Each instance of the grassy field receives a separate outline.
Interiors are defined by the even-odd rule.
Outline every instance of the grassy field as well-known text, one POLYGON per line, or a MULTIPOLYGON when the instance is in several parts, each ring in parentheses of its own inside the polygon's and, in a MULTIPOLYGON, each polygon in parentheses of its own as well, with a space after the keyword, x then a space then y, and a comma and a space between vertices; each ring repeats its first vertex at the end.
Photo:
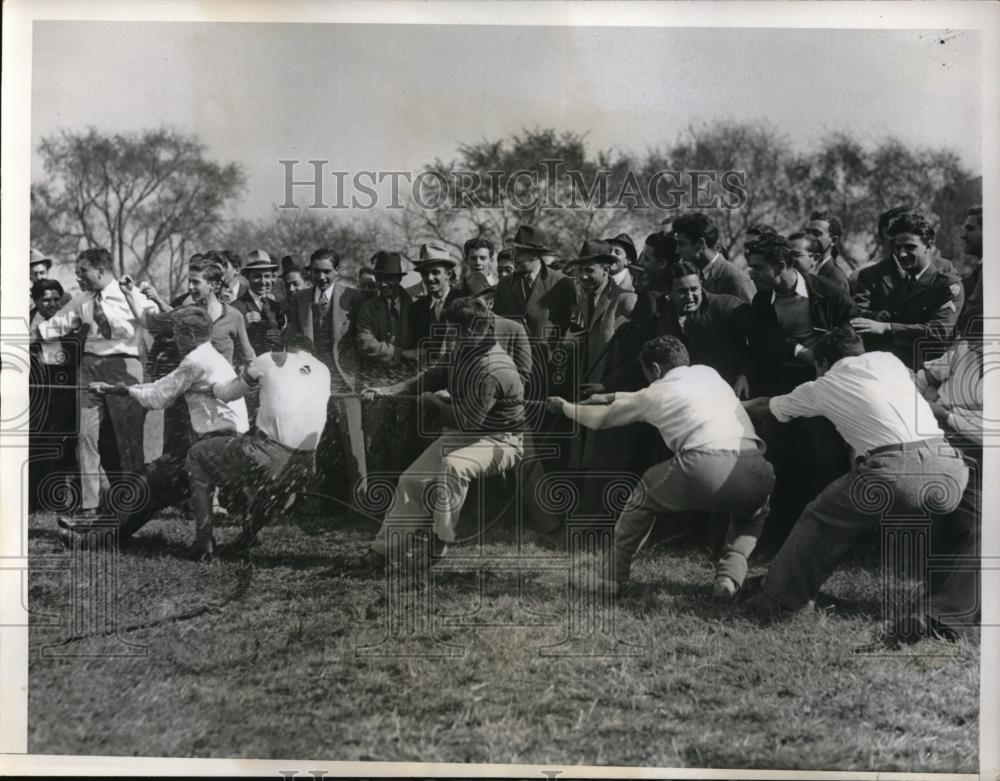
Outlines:
MULTIPOLYGON (((58 645, 71 635, 69 571, 35 569, 30 576, 31 638, 28 747, 32 753, 610 765, 681 767, 975 772, 978 761, 979 644, 926 641, 901 651, 856 654, 877 632, 880 585, 873 548, 862 549, 826 586, 824 605, 782 625, 763 627, 707 599, 712 560, 698 545, 660 545, 637 560, 635 588, 592 618, 616 635, 560 644, 569 632, 566 570, 500 567, 511 555, 553 557, 553 552, 525 544, 519 552, 505 530, 483 547, 458 548, 466 558, 481 554, 480 564, 435 573, 431 592, 391 593, 404 599, 432 595, 433 637, 387 646, 387 584, 325 575, 362 551, 373 530, 358 522, 310 530, 286 523, 270 527, 248 563, 239 556, 201 565, 183 560, 192 527, 176 514, 151 523, 118 560, 118 622, 121 638, 87 638, 58 645), (379 658, 363 649, 407 654, 379 658)), ((31 554, 64 556, 51 515, 31 518, 31 554)), ((762 572, 767 556, 756 558, 751 572, 762 572)), ((237 529, 222 527, 220 537, 231 538, 237 529)))

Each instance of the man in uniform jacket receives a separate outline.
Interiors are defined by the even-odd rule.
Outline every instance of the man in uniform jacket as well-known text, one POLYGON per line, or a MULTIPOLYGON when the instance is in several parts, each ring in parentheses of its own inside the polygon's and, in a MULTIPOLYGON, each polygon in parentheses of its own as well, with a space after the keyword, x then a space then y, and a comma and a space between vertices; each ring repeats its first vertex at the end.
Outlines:
POLYGON ((363 493, 366 489, 366 464, 360 399, 342 395, 355 391, 358 360, 356 341, 352 338, 351 317, 356 308, 359 291, 345 283, 339 276, 340 256, 334 249, 320 248, 311 254, 309 270, 313 287, 296 292, 289 301, 288 332, 305 336, 314 344, 316 355, 330 370, 331 394, 328 405, 328 421, 316 452, 316 474, 314 486, 317 493, 331 490, 330 485, 336 485, 345 501, 350 502, 356 490, 363 493), (335 469, 341 456, 346 460, 346 469, 335 469), (343 485, 343 476, 349 482, 343 485))
POLYGON ((964 302, 963 287, 957 276, 937 268, 932 262, 934 231, 925 218, 917 214, 902 214, 893 221, 888 232, 894 243, 894 255, 860 271, 854 287, 855 315, 850 324, 861 334, 867 350, 892 352, 912 370, 919 369, 922 362, 944 352, 945 347, 920 350, 917 343, 922 338, 943 343, 950 338, 964 302))

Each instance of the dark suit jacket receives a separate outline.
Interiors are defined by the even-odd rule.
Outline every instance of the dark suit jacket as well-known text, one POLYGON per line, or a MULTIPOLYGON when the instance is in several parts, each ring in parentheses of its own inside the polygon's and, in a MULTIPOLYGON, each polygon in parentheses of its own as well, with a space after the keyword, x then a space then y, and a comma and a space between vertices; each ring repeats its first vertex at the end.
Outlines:
POLYGON ((288 319, 283 306, 277 301, 271 298, 268 302, 268 309, 274 324, 269 323, 247 290, 232 306, 243 314, 250 343, 258 355, 271 351, 274 346, 267 341, 266 332, 271 328, 275 328, 280 331, 284 329, 288 319), (262 315, 261 321, 252 324, 246 320, 246 315, 251 312, 255 312, 262 315))
POLYGON ((543 264, 526 301, 524 297, 520 275, 513 274, 500 280, 497 286, 494 302, 494 313, 521 322, 530 338, 534 340, 544 339, 548 341, 561 339, 570 326, 576 295, 572 280, 559 271, 549 268, 543 264))
MULTIPOLYGON (((356 308, 356 304, 361 292, 337 279, 334 285, 331 303, 332 308, 331 327, 332 355, 318 355, 331 370, 333 384, 354 387, 358 364, 357 350, 354 338, 347 338, 351 331, 351 317, 356 308)), ((316 292, 315 288, 306 288, 295 293, 291 299, 288 314, 288 328, 290 332, 304 335, 316 342, 313 318, 313 302, 316 292)))
MULTIPOLYGON (((773 293, 761 291, 756 294, 751 304, 751 320, 749 335, 752 392, 756 395, 776 395, 786 393, 802 382, 815 379, 815 367, 805 364, 800 368, 793 369, 788 366, 794 359, 796 340, 787 335, 779 324, 772 301, 773 293)), ((852 301, 839 287, 825 279, 807 273, 804 277, 809 299, 809 310, 814 328, 825 331, 849 322, 852 312, 852 301)))
MULTIPOLYGON (((964 289, 958 277, 932 264, 921 274, 919 279, 911 281, 904 278, 893 258, 887 258, 874 265, 861 270, 856 281, 854 292, 855 315, 893 324, 891 330, 884 334, 864 334, 866 349, 891 351, 912 369, 918 369, 920 364, 935 354, 916 355, 915 341, 923 337, 944 342, 950 338, 964 303, 964 289)), ((936 354, 942 354, 943 347, 936 354)))
POLYGON ((402 353, 409 341, 409 320, 412 301, 408 293, 401 289, 399 295, 399 317, 394 327, 387 300, 378 294, 360 302, 353 323, 354 338, 359 352, 359 381, 361 386, 390 384, 416 373, 418 364, 404 359, 402 353))
POLYGON ((822 265, 815 274, 817 276, 827 280, 839 286, 843 291, 849 295, 851 294, 851 288, 848 276, 845 273, 839 266, 835 258, 831 258, 822 265))
POLYGON ((591 312, 587 292, 581 289, 577 291, 580 322, 587 325, 579 333, 570 335, 580 340, 580 382, 597 382, 603 377, 612 340, 619 325, 629 318, 633 311, 636 303, 636 294, 622 289, 610 278, 591 312))
POLYGON ((739 375, 749 375, 749 359, 747 337, 751 319, 751 306, 733 295, 704 293, 698 312, 692 315, 686 329, 681 328, 675 310, 666 295, 658 299, 655 313, 641 321, 623 325, 616 334, 617 352, 613 360, 618 369, 607 374, 602 382, 609 391, 622 390, 636 390, 646 385, 637 356, 646 340, 659 336, 670 335, 680 339, 688 349, 691 363, 706 365, 715 369, 728 383, 733 384, 739 375))
MULTIPOLYGON (((422 340, 429 340, 423 344, 426 357, 437 356, 440 352, 443 345, 443 334, 446 328, 443 318, 439 320, 434 317, 430 295, 424 295, 412 302, 409 308, 409 331, 406 349, 415 349, 420 348, 422 340)), ((451 302, 461 297, 460 291, 452 287, 445 297, 442 314, 451 302)))

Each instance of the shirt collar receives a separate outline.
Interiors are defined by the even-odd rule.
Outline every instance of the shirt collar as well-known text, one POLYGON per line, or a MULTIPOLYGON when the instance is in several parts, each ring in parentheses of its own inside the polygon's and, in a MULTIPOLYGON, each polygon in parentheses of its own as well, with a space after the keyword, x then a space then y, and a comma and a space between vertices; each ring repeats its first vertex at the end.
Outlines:
POLYGON ((620 286, 624 281, 629 272, 627 267, 611 276, 614 282, 620 286))
POLYGON ((325 289, 315 288, 314 299, 314 303, 328 302, 332 299, 332 295, 335 284, 335 282, 325 289))
POLYGON ((113 279, 103 290, 94 292, 95 300, 99 294, 103 299, 118 297, 123 296, 123 293, 117 280, 113 279))
POLYGON ((929 262, 920 272, 915 275, 909 275, 902 267, 894 256, 892 256, 896 267, 901 277, 904 278, 910 277, 914 280, 919 280, 927 270, 931 268, 932 263, 929 262))
POLYGON ((721 253, 716 252, 713 258, 704 266, 702 270, 703 272, 713 265, 721 257, 721 253))
POLYGON ((258 295, 251 290, 247 289, 252 301, 256 304, 259 309, 262 303, 263 297, 258 295))
MULTIPOLYGON (((798 296, 808 300, 809 298, 808 288, 805 279, 805 275, 797 271, 796 272, 796 276, 797 278, 794 293, 798 296)), ((771 305, 773 305, 776 299, 776 292, 772 291, 771 305)))
POLYGON ((669 371, 660 378, 649 384, 651 388, 654 384, 655 385, 672 381, 677 378, 688 369, 691 367, 687 366, 678 366, 669 371))

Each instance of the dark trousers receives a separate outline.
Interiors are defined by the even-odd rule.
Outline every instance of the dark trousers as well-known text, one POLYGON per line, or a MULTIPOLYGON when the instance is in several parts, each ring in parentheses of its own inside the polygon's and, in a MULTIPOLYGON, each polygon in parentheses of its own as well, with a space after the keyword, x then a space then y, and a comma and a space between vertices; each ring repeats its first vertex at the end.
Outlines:
MULTIPOLYGON (((30 392, 29 443, 29 511, 41 509, 59 512, 70 508, 71 498, 77 491, 76 440, 78 403, 76 389, 31 388, 30 392)), ((36 384, 56 384, 60 375, 55 371, 48 371, 49 367, 41 367, 36 384)), ((76 375, 67 370, 66 378, 71 384, 76 382, 76 375)))
POLYGON ((935 517, 931 530, 931 551, 934 563, 930 570, 927 586, 930 618, 946 628, 959 629, 978 625, 981 613, 980 588, 980 543, 982 523, 982 497, 981 448, 965 448, 964 453, 970 474, 968 484, 955 511, 945 516, 935 517))
POLYGON ((336 501, 347 507, 353 506, 356 492, 363 492, 366 488, 367 466, 364 435, 362 425, 362 410, 360 397, 333 397, 329 401, 327 411, 327 422, 316 451, 316 469, 310 488, 311 492, 336 501))

